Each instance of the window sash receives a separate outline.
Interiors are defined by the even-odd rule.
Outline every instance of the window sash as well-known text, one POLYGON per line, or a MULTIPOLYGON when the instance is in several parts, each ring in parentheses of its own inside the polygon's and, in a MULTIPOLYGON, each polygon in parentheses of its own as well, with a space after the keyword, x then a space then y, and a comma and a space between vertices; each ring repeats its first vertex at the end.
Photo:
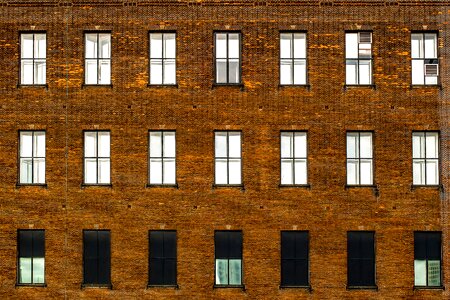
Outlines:
POLYGON ((438 80, 439 74, 436 76, 425 75, 425 64, 436 64, 439 72, 439 65, 437 41, 437 33, 427 32, 422 32, 420 33, 411 33, 411 76, 413 85, 438 85, 438 80))
POLYGON ((375 286, 376 277, 375 258, 375 233, 370 231, 351 231, 347 233, 347 264, 348 286, 375 286))
POLYGON ((107 85, 111 84, 111 33, 85 33, 85 84, 102 85, 107 85))
POLYGON ((421 132, 413 132, 412 136, 413 176, 413 185, 438 185, 440 181, 439 154, 439 136, 438 132, 430 132, 425 131, 421 132))
POLYGON ((292 185, 307 184, 307 167, 308 163, 307 158, 307 132, 290 132, 286 131, 281 133, 280 158, 281 170, 281 184, 292 185))
POLYGON ((442 233, 430 231, 428 232, 414 232, 414 286, 438 287, 442 285, 442 268, 441 264, 442 260, 442 233))
POLYGON ((17 279, 19 284, 45 284, 45 230, 18 230, 18 277, 17 279))
POLYGON ((374 170, 373 153, 373 134, 370 132, 347 132, 347 140, 346 144, 347 158, 346 157, 347 165, 347 185, 372 185, 373 183, 374 170))
POLYGON ((83 283, 86 284, 102 285, 106 284, 110 284, 110 265, 111 267, 110 258, 111 257, 110 250, 110 231, 106 230, 83 230, 83 283))
POLYGON ((46 84, 46 33, 22 33, 20 38, 21 42, 20 75, 20 83, 26 85, 42 85, 46 84))
POLYGON ((149 231, 149 247, 150 251, 149 256, 150 257, 149 264, 149 285, 176 285, 177 263, 177 256, 176 231, 149 231))
POLYGON ((306 40, 306 33, 291 33, 285 32, 280 34, 280 85, 305 85, 307 82, 307 73, 306 40))
MULTIPOLYGON (((358 39, 360 33, 367 33, 365 32, 353 32, 345 34, 345 44, 346 66, 346 85, 371 85, 372 83, 373 72, 372 41, 369 43, 361 43, 358 39)), ((372 38, 372 33, 370 33, 370 34, 372 38)))
POLYGON ((110 131, 84 131, 84 184, 110 184, 111 180, 110 167, 111 160, 110 159, 110 131))
POLYGON ((176 184, 176 131, 150 131, 149 134, 149 184, 172 185, 176 184))
POLYGON ((19 184, 45 184, 45 160, 46 156, 45 151, 46 136, 45 131, 19 131, 19 184))
POLYGON ((216 84, 241 84, 241 33, 235 32, 215 32, 215 70, 216 68, 215 81, 216 84), (226 49, 221 49, 224 45, 226 49))
POLYGON ((176 84, 176 34, 168 32, 155 32, 149 34, 150 46, 150 84, 158 85, 172 85, 176 84))
POLYGON ((215 184, 232 185, 238 185, 242 184, 242 148, 241 131, 215 131, 215 184))

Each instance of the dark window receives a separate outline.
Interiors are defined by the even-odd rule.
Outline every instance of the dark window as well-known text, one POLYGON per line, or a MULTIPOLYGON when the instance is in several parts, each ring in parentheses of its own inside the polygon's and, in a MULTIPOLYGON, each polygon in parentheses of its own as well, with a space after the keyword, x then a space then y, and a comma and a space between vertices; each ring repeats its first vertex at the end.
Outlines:
POLYGON ((215 35, 215 63, 216 73, 215 82, 219 84, 239 84, 241 81, 241 34, 237 32, 217 32, 215 35))
POLYGON ((18 230, 18 284, 45 284, 45 230, 18 230))
POLYGON ((110 285, 110 231, 104 230, 83 230, 83 241, 84 251, 83 255, 84 263, 84 284, 91 285, 110 285))
POLYGON ((149 285, 177 285, 177 262, 176 231, 149 231, 149 247, 150 251, 149 270, 149 285))
POLYGON ((309 249, 308 232, 300 231, 281 231, 281 286, 308 286, 309 284, 308 259, 309 255, 309 249))
POLYGON ((242 286, 242 231, 215 231, 215 284, 219 286, 242 286))
POLYGON ((354 231, 348 233, 347 247, 348 251, 348 287, 368 287, 375 286, 375 257, 374 236, 374 232, 354 231))
POLYGON ((415 286, 430 287, 441 287, 441 232, 414 232, 414 264, 415 286))

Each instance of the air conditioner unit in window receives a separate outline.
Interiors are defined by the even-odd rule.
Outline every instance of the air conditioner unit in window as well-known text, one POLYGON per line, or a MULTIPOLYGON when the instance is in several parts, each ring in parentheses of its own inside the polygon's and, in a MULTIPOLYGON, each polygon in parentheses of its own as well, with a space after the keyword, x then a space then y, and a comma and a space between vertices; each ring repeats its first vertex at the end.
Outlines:
POLYGON ((426 64, 424 65, 425 71, 425 76, 434 77, 438 76, 438 64, 426 64))
POLYGON ((359 43, 372 43, 372 33, 370 32, 359 32, 358 35, 359 43))

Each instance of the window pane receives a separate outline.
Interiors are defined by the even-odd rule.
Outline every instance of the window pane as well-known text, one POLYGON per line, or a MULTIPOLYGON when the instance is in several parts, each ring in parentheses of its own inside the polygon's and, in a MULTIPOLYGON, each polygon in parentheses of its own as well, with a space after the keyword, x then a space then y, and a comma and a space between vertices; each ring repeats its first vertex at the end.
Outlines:
POLYGON ((412 60, 412 84, 421 85, 425 84, 424 83, 424 61, 422 60, 412 60))
POLYGON ((20 156, 23 157, 31 157, 32 155, 32 140, 33 132, 20 132, 20 156))
POLYGON ((110 58, 111 56, 111 36, 109 33, 105 33, 103 34, 99 34, 99 43, 100 45, 99 58, 110 58))
POLYGON ((216 284, 219 285, 224 284, 228 284, 228 260, 226 259, 216 259, 216 284))
POLYGON ((358 52, 359 58, 371 58, 371 44, 369 43, 360 43, 359 46, 359 50, 358 52))
POLYGON ((294 84, 306 84, 306 61, 302 60, 295 60, 294 63, 294 84))
POLYGON ((216 58, 226 58, 227 52, 227 35, 222 33, 216 33, 216 41, 215 46, 216 58))
POLYGON ((41 132, 37 131, 38 132, 34 132, 34 152, 33 156, 38 157, 45 157, 45 132, 41 132))
POLYGON ((96 157, 97 155, 97 132, 85 132, 85 137, 84 144, 85 142, 84 155, 86 157, 96 157))
POLYGON ((297 160, 299 159, 295 160, 295 184, 307 184, 307 165, 306 160, 297 160))
POLYGON ((346 84, 357 84, 357 61, 351 60, 347 60, 346 63, 346 84))
POLYGON ((372 160, 361 160, 361 166, 360 164, 361 172, 360 184, 367 184, 369 185, 373 183, 372 176, 373 173, 372 168, 372 160))
POLYGON ((175 160, 173 159, 165 159, 164 162, 164 184, 175 184, 175 160))
POLYGON ((240 72, 239 67, 239 62, 238 60, 230 59, 229 62, 229 79, 228 83, 238 83, 240 82, 240 78, 239 73, 240 72))
POLYGON ((97 78, 98 70, 97 61, 95 60, 86 60, 85 73, 85 80, 86 84, 97 84, 97 78))
POLYGON ((97 166, 96 159, 85 159, 85 168, 84 173, 85 183, 97 183, 97 166))
POLYGON ((228 57, 231 58, 238 58, 240 57, 239 52, 240 54, 239 38, 239 34, 235 33, 231 34, 228 34, 228 57))
POLYGON ((295 144, 295 157, 298 158, 306 158, 307 154, 307 139, 306 132, 296 132, 294 136, 295 144))
POLYGON ((240 285, 241 283, 241 259, 230 259, 229 262, 229 284, 232 285, 240 285))
POLYGON ((33 34, 21 34, 21 58, 33 58, 33 34))
POLYGON ((110 159, 99 159, 98 162, 98 183, 105 184, 111 183, 110 182, 110 159))
POLYGON ((227 83, 227 73, 226 60, 223 60, 220 59, 216 60, 216 82, 219 83, 227 83))
POLYGON ((371 79, 372 75, 371 68, 371 61, 367 61, 363 60, 361 61, 359 61, 359 84, 371 84, 371 79))
POLYGON ((358 135, 360 135, 360 157, 363 158, 372 158, 372 133, 364 132, 362 132, 358 135))
POLYGON ((241 184, 241 160, 239 159, 230 159, 229 162, 229 184, 241 184))
POLYGON ((85 45, 86 49, 85 54, 85 58, 97 58, 97 34, 95 33, 91 34, 86 34, 85 37, 85 45))
POLYGON ((280 63, 280 84, 293 84, 293 79, 292 74, 293 76, 293 72, 292 67, 293 69, 292 61, 290 60, 281 60, 280 63))
POLYGON ((237 158, 241 157, 241 137, 240 132, 228 132, 229 144, 229 157, 232 157, 237 158))
POLYGON ((215 157, 227 157, 227 132, 216 132, 215 135, 215 157))
POLYGON ((437 80, 437 76, 426 76, 425 79, 425 84, 434 85, 438 84, 437 80))
POLYGON ((347 184, 359 184, 359 176, 358 163, 359 162, 350 160, 348 161, 347 162, 347 184))
POLYGON ((282 132, 281 135, 281 157, 284 158, 289 158, 293 157, 293 145, 292 141, 293 137, 293 133, 291 132, 282 132))
POLYGON ((428 33, 424 34, 425 38, 424 47, 425 45, 425 58, 437 58, 437 35, 435 34, 431 34, 428 33))
POLYGON ((160 159, 150 159, 150 183, 153 184, 162 184, 162 160, 160 159))
POLYGON ((306 58, 306 34, 302 33, 295 33, 294 36, 294 58, 306 58))
POLYGON ((345 38, 345 44, 346 54, 346 58, 358 58, 358 34, 356 33, 346 33, 345 38))
POLYGON ((282 260, 281 265, 281 283, 282 285, 293 286, 296 284, 296 278, 295 261, 293 260, 282 260))
POLYGON ((156 60, 152 59, 150 63, 150 83, 153 84, 162 84, 162 60, 156 60))
POLYGON ((175 60, 166 60, 164 63, 164 84, 175 84, 176 82, 176 69, 175 60))
POLYGON ((162 157, 162 132, 158 131, 153 131, 155 132, 150 132, 150 157, 162 157))
POLYGON ((425 164, 424 160, 414 160, 413 163, 413 184, 419 184, 417 185, 424 184, 425 184, 425 164))
POLYGON ((40 158, 38 159, 34 159, 34 170, 33 179, 34 183, 45 183, 45 160, 44 158, 40 158))
POLYGON ((440 261, 438 260, 429 260, 428 263, 428 285, 431 286, 440 286, 441 284, 441 279, 440 281, 441 276, 440 265, 440 261))
POLYGON ((176 283, 176 260, 174 259, 167 259, 165 260, 164 277, 164 284, 169 285, 175 285, 176 283))
POLYGON ((438 164, 438 161, 436 160, 427 160, 426 165, 426 184, 429 185, 435 185, 439 184, 438 164))
POLYGON ((347 158, 359 158, 358 133, 347 133, 347 158))
POLYGON ((283 159, 281 162, 281 184, 293 184, 293 161, 289 159, 290 160, 283 159))
POLYGON ((155 259, 151 259, 150 262, 150 271, 149 278, 150 284, 159 285, 165 284, 164 283, 164 276, 163 278, 164 270, 164 260, 162 259, 157 258, 155 259))
POLYGON ((414 58, 424 58, 423 49, 423 34, 411 34, 411 57, 414 58))
POLYGON ((32 183, 32 159, 30 158, 26 158, 28 159, 21 159, 20 162, 20 183, 32 183))
POLYGON ((164 57, 167 58, 176 58, 176 43, 175 34, 173 33, 165 33, 164 36, 164 44, 165 42, 164 49, 164 57))
POLYGON ((19 283, 32 283, 32 277, 31 270, 32 258, 26 257, 28 258, 22 257, 20 259, 19 257, 19 262, 20 274, 19 283))
POLYGON ((162 46, 162 34, 160 33, 151 33, 150 36, 150 58, 162 58, 163 53, 162 46))
POLYGON ((176 155, 176 148, 175 143, 176 145, 175 136, 175 132, 164 132, 164 157, 175 157, 176 155))
POLYGON ((413 138, 413 158, 425 158, 425 142, 424 133, 422 132, 414 132, 413 135, 412 140, 413 138))
POLYGON ((215 183, 218 184, 228 184, 227 175, 227 161, 223 159, 216 159, 215 164, 215 183))
POLYGON ((428 132, 427 134, 426 132, 426 157, 429 158, 438 158, 438 134, 436 133, 432 133, 428 132))
POLYGON ((33 283, 44 283, 45 281, 45 259, 43 258, 33 258, 33 283))
POLYGON ((21 63, 21 84, 33 84, 33 64, 32 60, 22 60, 21 63))
POLYGON ((110 133, 108 132, 98 132, 98 156, 101 157, 110 157, 110 133))
POLYGON ((35 34, 34 37, 35 41, 34 42, 34 57, 37 58, 46 58, 46 34, 35 34))
POLYGON ((46 82, 46 64, 45 60, 43 61, 35 61, 34 72, 34 84, 45 84, 46 82))
POLYGON ((292 46, 292 34, 290 33, 284 33, 280 34, 280 57, 283 58, 292 58, 292 52, 291 54, 292 46))
POLYGON ((110 60, 99 60, 99 73, 98 84, 110 84, 111 71, 110 64, 110 60))

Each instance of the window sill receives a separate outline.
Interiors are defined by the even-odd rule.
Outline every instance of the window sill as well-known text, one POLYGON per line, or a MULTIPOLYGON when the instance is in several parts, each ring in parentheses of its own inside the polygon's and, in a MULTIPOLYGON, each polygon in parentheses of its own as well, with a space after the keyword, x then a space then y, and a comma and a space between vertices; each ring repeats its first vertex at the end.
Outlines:
POLYGON ((113 86, 112 84, 82 84, 81 88, 83 89, 86 88, 111 88, 112 90, 113 86))
POLYGON ((442 85, 440 84, 433 84, 415 85, 411 84, 410 87, 410 89, 418 89, 422 88, 435 89, 443 89, 442 85))
POLYGON ((212 89, 217 88, 240 88, 241 92, 244 88, 244 84, 242 83, 215 83, 212 85, 212 89))
POLYGON ((307 291, 312 292, 312 287, 309 285, 304 285, 306 286, 300 285, 281 285, 280 284, 279 289, 300 289, 309 290, 307 291))
POLYGON ((178 84, 147 84, 147 87, 152 88, 178 88, 178 84))
POLYGON ((443 186, 442 184, 434 185, 418 185, 412 184, 411 187, 411 191, 418 189, 423 189, 421 188, 430 189, 443 190, 443 186))
POLYGON ((166 285, 160 284, 162 285, 152 284, 148 284, 147 287, 148 289, 159 288, 172 288, 176 290, 180 289, 178 284, 173 285, 171 284, 166 285))
POLYGON ((113 289, 112 284, 87 284, 83 283, 82 285, 81 283, 81 288, 84 289, 98 288, 105 289, 113 289))
POLYGON ((214 284, 213 287, 215 289, 229 288, 234 289, 243 289, 241 290, 245 291, 245 285, 220 285, 214 284))
POLYGON ((18 83, 17 88, 46 88, 44 89, 48 90, 48 84, 19 84, 18 83))
POLYGON ((35 187, 43 188, 47 189, 48 187, 46 183, 41 184, 27 183, 16 183, 16 188, 20 188, 35 187))
POLYGON ((415 286, 414 285, 413 290, 445 290, 445 287, 443 286, 415 286))
POLYGON ((172 188, 177 189, 179 188, 177 183, 175 184, 148 184, 147 182, 146 187, 147 188, 172 188))
POLYGON ((99 187, 101 187, 112 188, 112 184, 92 184, 82 183, 81 186, 81 188, 99 187))
POLYGON ((366 185, 350 184, 346 184, 345 187, 345 189, 356 188, 371 188, 376 189, 377 187, 377 185, 366 185))
POLYGON ((376 85, 374 84, 345 84, 344 86, 344 90, 351 89, 355 89, 359 88, 366 89, 371 89, 376 90, 376 85))
POLYGON ((302 188, 311 189, 311 185, 309 184, 279 184, 279 186, 278 187, 283 189, 288 188, 302 188))
POLYGON ((372 286, 347 286, 347 290, 373 290, 378 291, 378 286, 376 285, 372 286))
POLYGON ((311 88, 310 84, 279 84, 278 86, 279 90, 281 88, 303 88, 308 90, 308 92, 311 88))
POLYGON ((34 284, 30 283, 29 284, 25 283, 16 283, 15 287, 18 288, 32 288, 36 287, 39 288, 43 288, 47 287, 47 284, 45 283, 34 284))
POLYGON ((242 190, 243 192, 245 189, 245 188, 243 184, 213 184, 212 188, 215 189, 217 188, 222 189, 227 188, 234 189, 238 188, 242 190))

